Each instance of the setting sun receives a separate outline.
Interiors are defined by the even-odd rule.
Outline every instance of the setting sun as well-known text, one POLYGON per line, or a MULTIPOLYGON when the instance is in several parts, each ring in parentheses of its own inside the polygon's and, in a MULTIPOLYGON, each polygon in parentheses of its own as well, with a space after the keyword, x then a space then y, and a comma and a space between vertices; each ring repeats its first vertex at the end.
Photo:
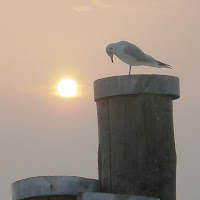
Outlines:
POLYGON ((64 97, 71 97, 75 95, 77 91, 77 85, 75 81, 71 79, 64 79, 60 81, 58 85, 58 91, 59 95, 63 96, 64 97))

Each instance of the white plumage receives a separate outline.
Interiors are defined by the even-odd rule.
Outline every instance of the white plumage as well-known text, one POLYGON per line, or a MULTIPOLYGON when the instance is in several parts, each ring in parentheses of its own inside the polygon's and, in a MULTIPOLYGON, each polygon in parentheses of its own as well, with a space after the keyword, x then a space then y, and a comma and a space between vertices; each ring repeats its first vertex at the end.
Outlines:
POLYGON ((106 48, 106 52, 113 62, 113 55, 115 55, 121 60, 126 63, 130 66, 129 71, 129 76, 131 71, 131 66, 149 66, 159 68, 168 68, 172 69, 173 68, 169 65, 161 62, 146 54, 139 48, 137 46, 126 41, 119 41, 121 42, 113 43, 109 44, 106 48))

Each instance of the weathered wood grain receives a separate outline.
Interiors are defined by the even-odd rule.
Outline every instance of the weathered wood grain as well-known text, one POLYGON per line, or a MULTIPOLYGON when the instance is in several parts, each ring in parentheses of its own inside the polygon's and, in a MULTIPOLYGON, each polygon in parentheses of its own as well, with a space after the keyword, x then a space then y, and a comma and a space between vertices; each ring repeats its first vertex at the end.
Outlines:
POLYGON ((168 198, 161 198, 164 195, 170 194, 170 200, 175 199, 176 171, 176 156, 174 139, 172 105, 172 98, 159 95, 146 94, 144 95, 129 95, 119 96, 101 99, 97 104, 97 109, 99 120, 99 174, 101 189, 102 192, 106 192, 126 194, 131 194, 157 197, 163 200, 168 198))
MULTIPOLYGON (((122 89, 118 82, 113 83, 112 77, 110 77, 112 88, 118 95, 109 95, 105 98, 104 91, 101 87, 102 84, 105 89, 105 84, 98 83, 98 87, 94 87, 102 91, 95 93, 101 95, 96 99, 98 120, 99 146, 99 176, 101 192, 117 193, 122 194, 132 194, 159 198, 162 200, 176 200, 176 156, 173 123, 173 103, 174 95, 153 93, 153 92, 141 94, 141 89, 137 95, 137 91, 133 91, 134 94, 122 94, 121 96, 115 87, 122 89)), ((166 87, 157 86, 157 88, 162 88, 161 92, 166 87)), ((148 80, 153 80, 153 77, 148 76, 148 80)), ((157 83, 154 80, 153 84, 155 88, 157 83)), ((175 83, 176 91, 180 91, 175 83)), ((109 80, 105 82, 109 86, 109 80)), ((132 87, 125 84, 123 84, 127 87, 132 87)), ((172 84, 171 88, 174 93, 172 84)), ((107 89, 105 90, 109 93, 107 89)))

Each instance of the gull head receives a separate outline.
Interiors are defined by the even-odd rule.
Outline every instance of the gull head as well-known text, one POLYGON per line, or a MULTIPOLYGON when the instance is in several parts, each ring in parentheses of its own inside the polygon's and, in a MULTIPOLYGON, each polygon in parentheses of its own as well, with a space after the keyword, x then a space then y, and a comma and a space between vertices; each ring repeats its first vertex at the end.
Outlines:
POLYGON ((106 48, 106 52, 111 59, 111 60, 113 64, 113 44, 109 44, 106 48))

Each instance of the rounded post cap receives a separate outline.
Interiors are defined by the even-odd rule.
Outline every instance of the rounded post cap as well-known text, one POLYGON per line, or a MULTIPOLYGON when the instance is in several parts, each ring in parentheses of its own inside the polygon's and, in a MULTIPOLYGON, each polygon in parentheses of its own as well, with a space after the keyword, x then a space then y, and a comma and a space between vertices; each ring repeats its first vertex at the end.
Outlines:
POLYGON ((79 191, 80 192, 98 192, 99 190, 99 181, 95 179, 91 179, 73 176, 41 176, 37 177, 33 177, 17 181, 12 184, 12 200, 20 200, 33 197, 45 196, 62 195, 77 195, 79 191))
POLYGON ((174 76, 163 75, 145 74, 141 74, 137 75, 132 75, 116 76, 99 79, 95 81, 94 82, 94 100, 96 101, 102 98, 120 95, 142 94, 153 94, 166 95, 171 96, 173 100, 179 98, 180 96, 179 83, 179 78, 174 76))

